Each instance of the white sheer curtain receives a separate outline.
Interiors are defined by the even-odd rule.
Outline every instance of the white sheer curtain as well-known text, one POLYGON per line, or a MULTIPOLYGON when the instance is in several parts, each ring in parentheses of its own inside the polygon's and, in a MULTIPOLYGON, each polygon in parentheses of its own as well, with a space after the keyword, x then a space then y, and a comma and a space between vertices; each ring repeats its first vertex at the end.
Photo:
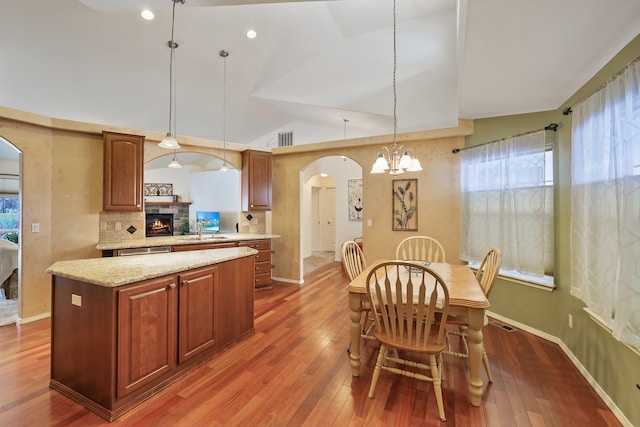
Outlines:
POLYGON ((640 62, 636 61, 596 93, 573 108, 572 151, 571 267, 571 293, 584 301, 588 308, 608 323, 615 338, 634 347, 640 348, 640 62))
POLYGON ((502 251, 502 268, 514 270, 524 274, 543 276, 545 271, 545 216, 547 199, 545 195, 545 131, 541 130, 476 147, 468 148, 461 152, 462 221, 460 258, 469 261, 480 261, 489 248, 496 247, 502 251))

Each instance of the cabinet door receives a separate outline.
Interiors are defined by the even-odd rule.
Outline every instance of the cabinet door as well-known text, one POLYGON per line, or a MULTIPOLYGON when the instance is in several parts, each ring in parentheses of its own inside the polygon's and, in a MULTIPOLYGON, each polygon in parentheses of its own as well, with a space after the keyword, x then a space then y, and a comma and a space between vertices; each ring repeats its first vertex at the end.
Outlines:
POLYGON ((103 132, 104 146, 104 179, 103 210, 108 211, 143 211, 143 154, 144 136, 129 135, 107 132, 103 132))
POLYGON ((173 276, 155 279, 118 290, 118 339, 117 394, 119 398, 152 382, 175 368, 176 362, 176 286, 173 276))
POLYGON ((198 354, 216 345, 216 323, 218 291, 218 267, 214 266, 192 271, 179 275, 179 363, 183 363, 198 354))
POLYGON ((271 165, 272 157, 270 152, 264 152, 249 150, 245 150, 243 154, 242 183, 242 211, 257 210, 271 210, 272 180, 272 176, 271 165))

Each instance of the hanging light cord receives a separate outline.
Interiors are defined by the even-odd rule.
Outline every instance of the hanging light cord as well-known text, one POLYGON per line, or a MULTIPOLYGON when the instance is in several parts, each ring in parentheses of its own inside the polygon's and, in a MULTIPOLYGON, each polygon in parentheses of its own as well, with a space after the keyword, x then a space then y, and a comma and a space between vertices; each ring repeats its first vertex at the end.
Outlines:
POLYGON ((173 0, 172 20, 171 33, 171 40, 167 43, 170 48, 170 71, 169 75, 170 79, 169 102, 169 128, 168 133, 175 136, 175 112, 173 108, 175 95, 174 68, 174 51, 178 46, 174 39, 175 15, 176 3, 180 2, 182 5, 184 2, 184 0, 173 0))
POLYGON ((396 46, 396 0, 394 0, 393 3, 393 119, 394 123, 393 132, 393 143, 394 149, 396 148, 397 134, 397 101, 396 78, 397 59, 396 46))
POLYGON ((223 164, 226 165, 226 60, 228 55, 228 51, 221 55, 223 56, 223 164))

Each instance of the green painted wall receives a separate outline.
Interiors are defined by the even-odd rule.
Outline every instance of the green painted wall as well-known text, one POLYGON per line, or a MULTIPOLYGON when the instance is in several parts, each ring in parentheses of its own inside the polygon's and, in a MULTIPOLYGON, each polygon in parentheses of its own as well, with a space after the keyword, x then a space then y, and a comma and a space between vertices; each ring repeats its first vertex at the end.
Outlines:
POLYGON ((583 309, 584 303, 570 295, 570 178, 571 156, 571 116, 564 116, 561 111, 590 95, 609 79, 618 73, 630 62, 640 56, 640 36, 637 36, 597 74, 557 110, 552 111, 474 120, 474 135, 466 137, 465 144, 470 146, 543 128, 552 122, 559 125, 557 132, 547 132, 548 136, 554 138, 555 226, 555 279, 557 290, 550 292, 498 279, 494 285, 490 299, 491 311, 560 339, 568 348, 634 427, 640 425, 640 391, 635 385, 640 382, 640 357, 625 346, 612 338, 610 334, 592 320, 583 309), (568 314, 573 315, 573 328, 568 327, 568 314))

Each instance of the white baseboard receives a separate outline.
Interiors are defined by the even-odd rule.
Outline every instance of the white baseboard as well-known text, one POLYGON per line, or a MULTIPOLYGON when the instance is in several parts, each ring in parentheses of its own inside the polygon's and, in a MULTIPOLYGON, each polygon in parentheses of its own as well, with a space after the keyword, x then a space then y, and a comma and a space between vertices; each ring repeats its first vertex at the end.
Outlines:
POLYGON ((304 280, 295 280, 282 278, 274 277, 272 275, 272 280, 280 282, 296 284, 303 284, 304 282, 304 280))
POLYGON ((558 344, 564 353, 565 353, 596 392, 603 400, 624 427, 634 427, 631 423, 619 409, 613 401, 600 386, 570 350, 560 339, 552 335, 543 332, 526 325, 487 310, 487 316, 491 317, 521 329, 527 332, 554 343, 558 344))
POLYGON ((51 317, 51 312, 46 312, 48 313, 43 313, 38 315, 26 318, 19 318, 16 320, 16 324, 19 325, 51 317))

